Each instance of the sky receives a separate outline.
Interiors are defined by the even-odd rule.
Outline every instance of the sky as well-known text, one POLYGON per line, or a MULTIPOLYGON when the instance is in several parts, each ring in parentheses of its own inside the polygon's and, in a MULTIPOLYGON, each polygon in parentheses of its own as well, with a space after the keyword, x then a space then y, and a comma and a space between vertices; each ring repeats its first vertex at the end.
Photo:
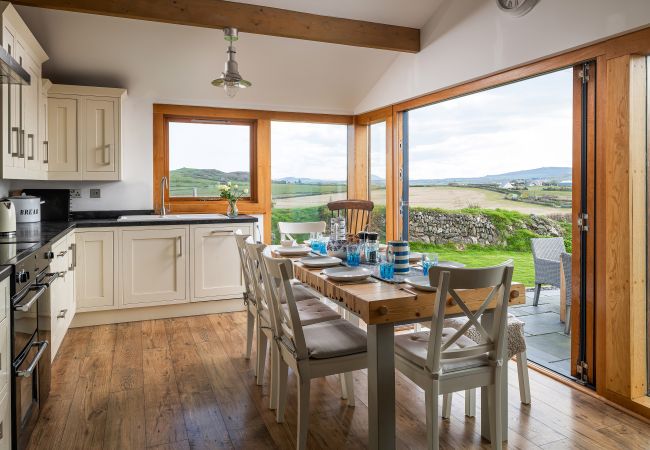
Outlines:
POLYGON ((420 108, 409 112, 409 176, 411 180, 466 177, 475 177, 549 166, 572 167, 572 68, 560 71, 420 108))
MULTIPOLYGON (((411 180, 444 178, 475 177, 548 166, 572 167, 572 68, 560 71, 409 111, 409 175, 411 180)), ((346 179, 347 161, 347 126, 341 125, 286 122, 271 122, 272 179, 291 177, 341 181, 346 179)), ((212 168, 228 172, 249 170, 249 130, 244 126, 170 123, 170 169, 183 167, 212 168)), ((385 178, 385 124, 372 125, 370 132, 372 175, 385 178)))

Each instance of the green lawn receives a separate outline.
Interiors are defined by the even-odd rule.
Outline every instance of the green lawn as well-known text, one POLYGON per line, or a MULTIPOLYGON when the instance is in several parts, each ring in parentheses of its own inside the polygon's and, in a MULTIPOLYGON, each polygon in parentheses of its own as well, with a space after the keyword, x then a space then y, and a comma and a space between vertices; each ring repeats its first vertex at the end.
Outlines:
POLYGON ((499 264, 509 259, 514 259, 514 281, 522 283, 527 287, 534 287, 534 268, 532 254, 531 252, 512 251, 498 248, 487 248, 475 246, 469 246, 464 250, 458 250, 450 246, 444 246, 419 243, 410 243, 411 250, 421 252, 433 252, 438 253, 440 260, 450 260, 462 263, 469 267, 482 267, 499 264))

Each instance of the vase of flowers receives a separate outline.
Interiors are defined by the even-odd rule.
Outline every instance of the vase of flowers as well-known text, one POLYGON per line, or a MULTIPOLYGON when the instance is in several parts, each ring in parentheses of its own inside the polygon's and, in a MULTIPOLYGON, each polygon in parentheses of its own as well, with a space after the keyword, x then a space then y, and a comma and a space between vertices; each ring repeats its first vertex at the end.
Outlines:
POLYGON ((230 218, 238 216, 237 201, 249 193, 249 190, 246 188, 242 189, 236 184, 231 183, 233 182, 229 182, 225 184, 218 185, 219 197, 227 201, 228 202, 227 215, 230 218))

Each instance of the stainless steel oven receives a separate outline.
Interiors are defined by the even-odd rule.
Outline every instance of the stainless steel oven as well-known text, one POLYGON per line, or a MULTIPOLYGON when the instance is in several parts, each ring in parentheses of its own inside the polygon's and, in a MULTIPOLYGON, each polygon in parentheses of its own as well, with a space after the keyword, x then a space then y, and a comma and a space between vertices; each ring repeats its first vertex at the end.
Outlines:
POLYGON ((49 395, 51 372, 50 368, 51 358, 49 344, 49 330, 39 330, 39 308, 45 307, 47 292, 50 286, 57 279, 57 274, 49 273, 49 263, 53 256, 49 247, 45 246, 26 256, 14 265, 15 273, 12 294, 12 346, 13 378, 12 389, 14 436, 15 448, 21 450, 26 447, 33 429, 38 419, 41 406, 49 395))

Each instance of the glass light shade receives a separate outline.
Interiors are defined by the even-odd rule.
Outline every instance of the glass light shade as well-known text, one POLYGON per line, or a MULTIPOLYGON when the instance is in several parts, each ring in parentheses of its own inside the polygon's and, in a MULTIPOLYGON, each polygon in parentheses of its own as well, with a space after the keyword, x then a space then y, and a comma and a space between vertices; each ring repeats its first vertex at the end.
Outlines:
POLYGON ((224 86, 226 93, 229 98, 234 98, 239 90, 239 88, 238 83, 225 83, 224 86))

